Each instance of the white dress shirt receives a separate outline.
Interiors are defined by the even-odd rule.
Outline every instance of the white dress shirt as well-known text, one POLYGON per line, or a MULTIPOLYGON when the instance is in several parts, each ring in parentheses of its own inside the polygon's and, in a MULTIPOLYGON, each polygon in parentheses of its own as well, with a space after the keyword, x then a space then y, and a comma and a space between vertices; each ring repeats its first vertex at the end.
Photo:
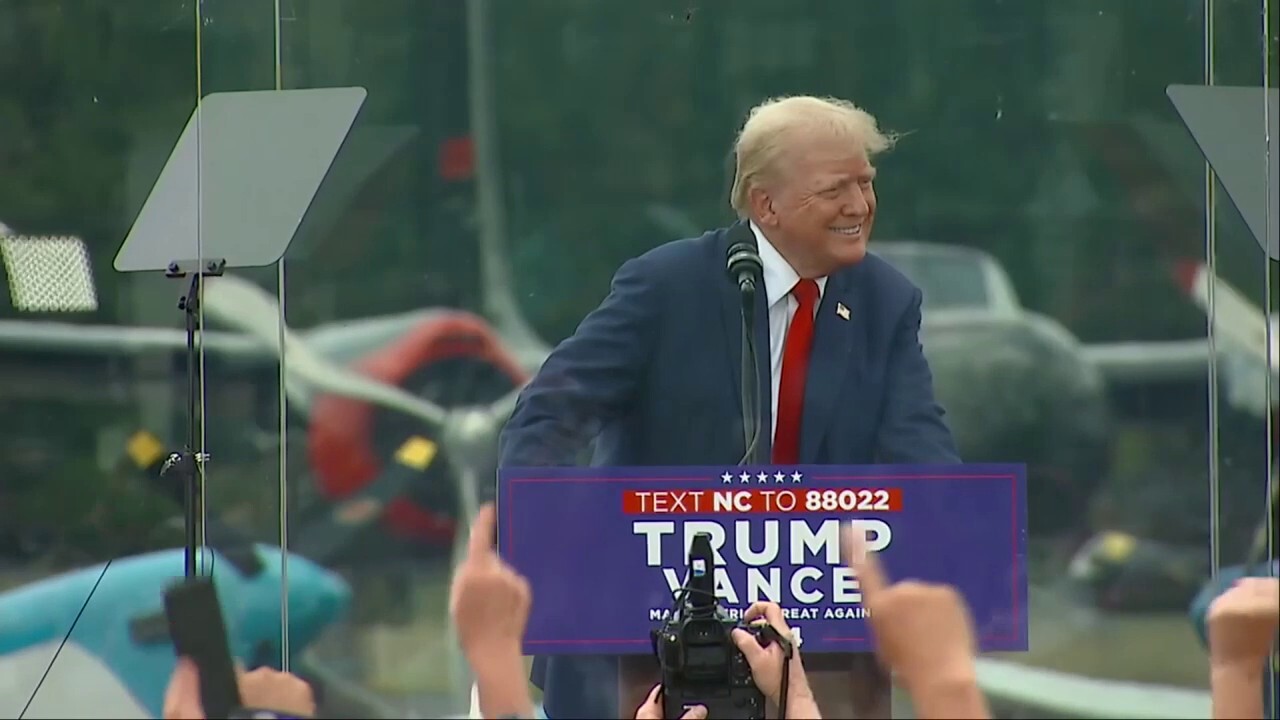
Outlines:
MULTIPOLYGON (((771 386, 771 438, 776 435, 778 400, 786 335, 793 317, 798 307, 798 301, 790 292, 801 278, 752 221, 750 226, 756 238, 762 264, 768 314, 771 386)), ((819 295, 814 308, 815 315, 825 290, 827 277, 815 278, 819 291, 819 295)))

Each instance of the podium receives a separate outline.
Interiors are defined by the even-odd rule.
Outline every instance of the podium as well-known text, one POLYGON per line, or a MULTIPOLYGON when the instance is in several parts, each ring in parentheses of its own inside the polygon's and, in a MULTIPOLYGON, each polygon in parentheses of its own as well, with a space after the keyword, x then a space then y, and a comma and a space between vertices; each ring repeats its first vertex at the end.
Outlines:
POLYGON ((592 706, 590 714, 630 716, 659 676, 649 633, 673 610, 673 595, 686 585, 688 548, 695 533, 712 536, 715 589, 719 606, 732 619, 756 601, 774 601, 783 608, 820 706, 828 716, 888 717, 889 682, 872 658, 874 647, 856 575, 840 559, 840 530, 852 521, 891 574, 956 586, 970 605, 981 651, 1026 651, 1028 642, 1025 467, 1018 465, 897 466, 730 466, 599 468, 505 468, 498 473, 498 551, 529 581, 534 600, 523 646, 524 654, 545 658, 551 676, 561 667, 595 667, 593 679, 603 682, 599 668, 617 658, 617 708, 592 706))

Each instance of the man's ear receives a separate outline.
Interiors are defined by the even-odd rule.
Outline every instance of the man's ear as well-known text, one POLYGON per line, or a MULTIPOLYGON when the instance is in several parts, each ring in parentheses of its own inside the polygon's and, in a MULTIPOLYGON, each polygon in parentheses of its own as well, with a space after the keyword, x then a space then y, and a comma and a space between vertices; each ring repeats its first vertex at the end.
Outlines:
POLYGON ((748 194, 749 202, 753 216, 761 225, 771 227, 776 224, 777 215, 774 201, 769 190, 761 185, 753 185, 748 194))

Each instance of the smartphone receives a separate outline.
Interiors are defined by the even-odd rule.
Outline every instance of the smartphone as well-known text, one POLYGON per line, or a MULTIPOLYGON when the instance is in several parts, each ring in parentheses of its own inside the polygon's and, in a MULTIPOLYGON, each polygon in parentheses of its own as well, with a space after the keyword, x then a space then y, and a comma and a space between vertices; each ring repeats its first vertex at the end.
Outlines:
POLYGON ((226 718, 242 704, 234 665, 231 655, 221 608, 212 579, 207 577, 185 578, 164 593, 164 603, 170 636, 177 656, 189 658, 198 667, 202 705, 207 718, 226 718))

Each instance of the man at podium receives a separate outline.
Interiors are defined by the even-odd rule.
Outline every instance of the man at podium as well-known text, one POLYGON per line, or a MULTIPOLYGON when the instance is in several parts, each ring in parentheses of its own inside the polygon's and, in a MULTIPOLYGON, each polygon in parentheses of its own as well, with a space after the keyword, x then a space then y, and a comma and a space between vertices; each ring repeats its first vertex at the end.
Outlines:
MULTIPOLYGON (((729 246, 746 239, 758 248, 763 288, 756 293, 755 334, 759 355, 762 461, 778 464, 957 463, 961 462, 932 387, 932 377, 919 340, 922 293, 901 273, 867 250, 877 206, 873 158, 893 145, 871 114, 843 100, 799 96, 770 100, 752 109, 736 140, 731 203, 741 221, 698 237, 668 242, 624 263, 614 276, 608 296, 550 356, 522 393, 499 441, 503 467, 571 465, 591 446, 593 466, 738 465, 745 453, 741 391, 742 297, 738 282, 726 272, 729 246)), ((616 657, 537 657, 532 679, 544 692, 544 707, 549 718, 596 718, 629 715, 636 699, 619 695, 616 657)), ((855 663, 871 674, 874 663, 820 656, 808 659, 810 680, 825 715, 847 717, 851 711, 888 714, 888 681, 876 674, 870 699, 850 698, 850 688, 867 687, 866 675, 855 678, 855 663)))

